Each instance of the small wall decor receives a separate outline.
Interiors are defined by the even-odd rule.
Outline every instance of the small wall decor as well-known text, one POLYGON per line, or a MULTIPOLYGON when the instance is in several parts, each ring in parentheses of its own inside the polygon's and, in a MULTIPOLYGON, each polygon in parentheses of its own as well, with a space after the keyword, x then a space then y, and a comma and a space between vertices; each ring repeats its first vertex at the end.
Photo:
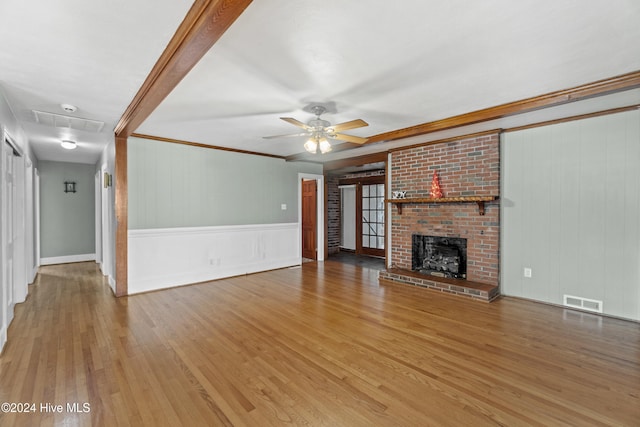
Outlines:
POLYGON ((112 184, 112 178, 110 174, 106 172, 104 172, 103 183, 104 188, 107 188, 111 186, 112 184))
POLYGON ((439 181, 437 173, 438 172, 434 170, 431 186, 430 193, 430 197, 433 198, 442 198, 443 194, 441 190, 439 181))
POLYGON ((76 193, 76 182, 69 181, 65 181, 64 184, 64 192, 67 193, 76 193))
POLYGON ((404 199, 406 195, 406 191, 393 191, 392 195, 394 199, 404 199))

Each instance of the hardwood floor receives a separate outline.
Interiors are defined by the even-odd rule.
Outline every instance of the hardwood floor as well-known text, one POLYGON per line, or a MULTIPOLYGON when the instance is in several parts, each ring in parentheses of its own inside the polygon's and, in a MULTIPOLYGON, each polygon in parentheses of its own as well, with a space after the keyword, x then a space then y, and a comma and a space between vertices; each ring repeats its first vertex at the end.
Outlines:
POLYGON ((26 303, 17 306, 15 319, 9 330, 9 340, 0 359, 0 402, 36 404, 34 413, 0 413, 0 425, 189 426, 233 425, 238 426, 401 426, 640 425, 640 324, 508 298, 488 304, 395 283, 377 281, 377 271, 342 263, 326 262, 116 299, 92 262, 42 267, 26 303), (62 405, 62 413, 53 413, 54 405, 62 405))

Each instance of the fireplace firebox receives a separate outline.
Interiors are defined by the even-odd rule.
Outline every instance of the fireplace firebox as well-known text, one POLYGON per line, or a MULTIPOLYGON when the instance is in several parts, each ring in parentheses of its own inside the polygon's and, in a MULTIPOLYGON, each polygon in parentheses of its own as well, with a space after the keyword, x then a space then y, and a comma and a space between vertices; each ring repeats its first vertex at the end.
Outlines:
POLYGON ((414 234, 412 237, 412 270, 428 275, 443 277, 466 279, 467 255, 467 239, 433 236, 414 234))

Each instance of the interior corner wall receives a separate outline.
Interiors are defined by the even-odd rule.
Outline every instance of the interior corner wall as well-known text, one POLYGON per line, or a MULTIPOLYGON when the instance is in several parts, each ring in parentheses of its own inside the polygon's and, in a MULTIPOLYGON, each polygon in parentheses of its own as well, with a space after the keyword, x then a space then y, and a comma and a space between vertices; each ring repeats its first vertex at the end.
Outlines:
POLYGON ((40 175, 40 226, 41 260, 42 264, 50 264, 94 260, 95 256, 95 165, 45 161, 40 161, 38 167, 40 175), (64 193, 64 181, 71 181, 76 182, 76 192, 64 193))
POLYGON ((562 305, 564 295, 602 301, 603 313, 619 317, 640 320, 640 207, 640 110, 631 111, 530 129, 504 133, 501 141, 502 159, 502 199, 501 290, 503 294, 562 305), (531 278, 524 277, 524 268, 531 268, 531 278))
POLYGON ((281 159, 136 138, 128 138, 128 293, 132 294, 301 264, 301 229, 298 216, 299 175, 322 175, 322 166, 318 164, 285 161, 281 159))

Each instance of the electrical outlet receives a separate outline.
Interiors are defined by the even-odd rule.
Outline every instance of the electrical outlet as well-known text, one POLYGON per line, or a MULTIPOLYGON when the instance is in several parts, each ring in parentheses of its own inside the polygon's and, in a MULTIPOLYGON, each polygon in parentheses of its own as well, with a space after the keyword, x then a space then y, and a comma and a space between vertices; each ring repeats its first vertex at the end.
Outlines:
POLYGON ((530 268, 525 267, 524 270, 524 277, 527 278, 531 278, 532 276, 532 269, 530 268))
POLYGON ((281 210, 287 210, 287 205, 285 204, 281 204, 281 210))

